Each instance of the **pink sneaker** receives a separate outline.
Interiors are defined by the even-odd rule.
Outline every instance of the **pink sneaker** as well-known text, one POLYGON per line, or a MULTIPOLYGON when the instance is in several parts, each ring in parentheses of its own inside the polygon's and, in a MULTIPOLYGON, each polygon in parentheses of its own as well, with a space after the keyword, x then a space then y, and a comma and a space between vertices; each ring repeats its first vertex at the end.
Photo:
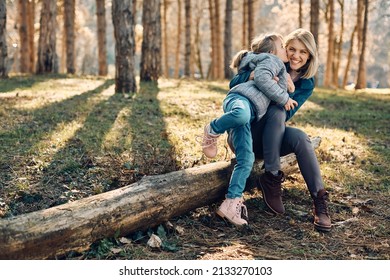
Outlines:
POLYGON ((238 198, 230 199, 226 198, 217 210, 216 212, 220 217, 225 218, 230 222, 235 225, 238 226, 242 226, 248 224, 246 220, 241 218, 241 214, 243 214, 246 218, 248 215, 247 209, 246 207, 243 203, 243 202, 242 198, 238 198))
POLYGON ((208 123, 204 128, 204 133, 202 138, 200 142, 201 142, 203 153, 209 158, 214 158, 217 154, 217 138, 221 135, 215 135, 210 133, 210 126, 208 123))

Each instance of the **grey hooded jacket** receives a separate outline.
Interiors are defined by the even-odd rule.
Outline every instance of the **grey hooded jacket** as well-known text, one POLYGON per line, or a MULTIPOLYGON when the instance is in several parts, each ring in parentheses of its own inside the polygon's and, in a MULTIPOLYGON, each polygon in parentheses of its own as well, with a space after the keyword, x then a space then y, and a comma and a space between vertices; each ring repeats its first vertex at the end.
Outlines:
POLYGON ((238 71, 242 69, 254 71, 254 80, 239 84, 232 88, 228 93, 237 93, 249 99, 252 103, 256 111, 256 117, 258 121, 264 116, 271 101, 273 101, 282 106, 284 106, 289 99, 289 95, 287 92, 287 72, 284 64, 282 60, 273 54, 265 53, 256 54, 252 52, 248 52, 241 60, 238 71), (280 79, 277 83, 274 79, 275 75, 280 79))

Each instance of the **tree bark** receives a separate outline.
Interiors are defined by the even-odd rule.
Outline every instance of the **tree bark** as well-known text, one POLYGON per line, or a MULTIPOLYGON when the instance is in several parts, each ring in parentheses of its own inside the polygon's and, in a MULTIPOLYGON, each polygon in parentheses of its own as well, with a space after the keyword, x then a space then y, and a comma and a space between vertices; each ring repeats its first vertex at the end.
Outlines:
POLYGON ((233 73, 229 66, 232 58, 232 22, 233 2, 232 0, 228 0, 226 1, 225 14, 225 19, 224 40, 224 78, 227 79, 231 79, 233 75, 233 73))
POLYGON ((248 17, 247 15, 248 23, 248 44, 250 47, 250 45, 252 41, 255 36, 254 31, 254 0, 248 0, 248 17))
POLYGON ((134 71, 135 67, 134 55, 135 51, 134 25, 133 8, 133 0, 112 0, 112 18, 114 27, 115 43, 115 65, 116 69, 115 78, 115 92, 117 93, 136 92, 136 83, 134 71))
POLYGON ((28 20, 27 16, 28 12, 28 1, 20 0, 18 1, 19 27, 18 29, 19 33, 19 39, 20 61, 20 72, 23 73, 29 73, 30 71, 30 52, 29 48, 30 48, 28 37, 28 20))
POLYGON ((175 78, 179 78, 180 76, 179 72, 180 68, 180 59, 181 33, 182 30, 181 25, 182 20, 181 19, 182 9, 181 0, 177 0, 178 5, 177 22, 177 30, 176 43, 175 62, 175 69, 174 76, 175 78))
POLYGON ((357 76, 357 80, 356 84, 355 89, 361 89, 366 88, 366 64, 365 59, 366 43, 368 20, 368 8, 369 2, 370 1, 366 0, 364 2, 364 16, 363 25, 362 36, 361 41, 362 39, 361 46, 359 56, 359 64, 357 76))
POLYGON ((310 11, 310 30, 314 37, 315 41, 318 47, 319 40, 318 42, 319 32, 319 0, 311 0, 310 11))
POLYGON ((195 34, 194 38, 195 54, 195 63, 199 71, 200 77, 202 79, 204 79, 201 51, 201 42, 200 23, 203 12, 203 1, 201 2, 197 1, 195 5, 196 5, 197 9, 195 17, 195 34))
POLYGON ((6 17, 7 13, 6 2, 5 0, 0 0, 0 78, 7 78, 8 76, 7 61, 8 53, 7 49, 6 32, 6 17))
POLYGON ((67 73, 72 74, 76 73, 75 66, 75 0, 64 0, 64 28, 66 47, 66 69, 67 73))
POLYGON ((187 78, 191 76, 190 66, 191 62, 191 18, 192 20, 191 11, 191 0, 186 0, 185 3, 185 53, 184 70, 184 74, 187 78))
POLYGON ((329 16, 328 23, 328 48, 326 64, 326 70, 324 78, 324 86, 327 87, 334 86, 332 85, 333 79, 332 80, 333 75, 333 71, 334 51, 334 0, 329 0, 328 7, 328 12, 329 16))
MULTIPOLYGON (((72 251, 82 251, 88 249, 93 242, 104 238, 116 236, 125 236, 138 230, 145 230, 160 224, 194 209, 217 202, 223 198, 227 188, 232 168, 234 163, 230 162, 216 162, 210 164, 173 172, 166 174, 146 177, 140 181, 125 187, 55 207, 6 219, 0 219, 0 259, 46 259, 55 258, 72 251)), ((287 174, 294 172, 298 169, 295 156, 291 154, 281 158, 282 169, 287 174)), ((248 184, 263 171, 263 161, 256 161, 248 184)), ((315 138, 311 140, 314 147, 318 147, 320 143, 320 138, 315 138)))
POLYGON ((107 57, 106 34, 106 17, 105 0, 96 0, 96 6, 97 24, 97 28, 98 50, 98 74, 101 76, 105 76, 108 74, 107 57))
POLYGON ((209 9, 210 27, 210 38, 211 36, 210 45, 211 43, 210 51, 211 63, 210 61, 209 73, 207 74, 207 78, 210 79, 216 79, 217 75, 216 59, 217 61, 216 54, 217 51, 216 42, 215 19, 215 12, 214 1, 212 0, 208 1, 209 5, 209 9))
POLYGON ((143 12, 142 21, 143 29, 142 52, 140 67, 140 81, 157 81, 160 75, 161 67, 161 21, 160 4, 160 0, 143 0, 143 12))
POLYGON ((341 56, 343 47, 344 21, 344 0, 338 0, 338 1, 340 8, 340 29, 339 33, 338 40, 335 41, 335 56, 334 54, 335 59, 333 67, 334 67, 333 74, 333 83, 338 89, 339 87, 339 72, 341 60, 341 56))
POLYGON ((347 62, 345 69, 343 81, 343 88, 345 88, 348 82, 348 76, 351 63, 352 59, 353 52, 354 40, 355 34, 357 30, 357 26, 356 24, 351 35, 349 53, 348 51, 347 62))
POLYGON ((32 1, 28 1, 28 5, 27 3, 28 9, 27 15, 28 19, 28 33, 29 53, 29 58, 30 62, 29 64, 30 68, 28 72, 33 73, 35 68, 35 54, 36 56, 35 49, 35 45, 34 40, 35 30, 34 26, 35 22, 35 0, 30 0, 32 1))
POLYGON ((38 44, 37 74, 54 73, 58 73, 58 60, 56 50, 56 27, 57 5, 57 1, 51 0, 43 0, 42 3, 40 23, 40 32, 38 44))
POLYGON ((169 63, 168 40, 168 19, 167 21, 168 5, 170 4, 167 0, 163 0, 163 18, 162 23, 163 23, 162 27, 163 41, 163 52, 164 56, 163 57, 164 65, 163 70, 164 68, 164 74, 165 78, 168 78, 169 76, 169 63))

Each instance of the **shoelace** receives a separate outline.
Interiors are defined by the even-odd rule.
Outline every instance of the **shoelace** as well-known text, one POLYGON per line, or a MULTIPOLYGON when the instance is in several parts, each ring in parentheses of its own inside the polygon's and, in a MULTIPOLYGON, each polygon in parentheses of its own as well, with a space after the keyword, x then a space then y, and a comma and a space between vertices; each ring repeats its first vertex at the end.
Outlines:
POLYGON ((241 202, 237 204, 236 208, 236 212, 237 216, 241 218, 241 214, 246 218, 248 218, 248 213, 246 205, 245 205, 241 202))
POLYGON ((315 201, 315 209, 318 214, 324 214, 328 215, 327 206, 327 202, 325 197, 320 197, 322 198, 316 198, 315 201))
POLYGON ((200 145, 201 143, 202 148, 206 148, 212 146, 212 145, 216 145, 217 141, 217 137, 212 137, 201 135, 197 135, 195 139, 200 145))

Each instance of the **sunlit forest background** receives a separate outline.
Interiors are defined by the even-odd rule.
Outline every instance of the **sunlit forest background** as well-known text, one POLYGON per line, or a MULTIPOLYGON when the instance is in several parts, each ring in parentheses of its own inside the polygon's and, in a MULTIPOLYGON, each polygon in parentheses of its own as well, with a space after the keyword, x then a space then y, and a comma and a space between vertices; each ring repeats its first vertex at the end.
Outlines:
MULTIPOLYGON (((200 0, 195 1, 173 0, 161 0, 161 76, 176 78, 185 76, 185 55, 190 54, 189 63, 190 76, 201 79, 224 79, 223 69, 213 73, 212 65, 226 66, 227 62, 223 60, 224 56, 231 57, 237 51, 248 46, 251 38, 257 34, 273 31, 286 35, 295 29, 301 27, 311 30, 311 15, 313 2, 318 2, 318 41, 321 65, 317 77, 317 85, 336 87, 353 86, 356 82, 361 50, 359 43, 359 33, 355 30, 358 22, 358 2, 366 2, 359 0, 324 0, 320 1, 298 0, 248 0, 232 1, 220 0, 216 1, 200 0), (231 45, 227 50, 224 40, 226 36, 225 29, 226 2, 232 2, 231 45), (329 79, 333 82, 326 82, 327 67, 332 67, 331 74, 337 76, 329 79), (186 44, 186 35, 188 29, 190 33, 190 53, 186 44), (327 66, 329 59, 334 63, 327 66), (330 44, 333 52, 329 53, 330 44)), ((99 75, 99 57, 97 18, 97 3, 104 4, 106 58, 108 69, 107 75, 115 77, 115 42, 111 8, 113 1, 75 0, 74 36, 74 73, 78 75, 99 75)), ((390 3, 386 0, 368 0, 367 30, 364 36, 365 43, 366 87, 389 88, 390 78, 390 3)), ((34 47, 30 47, 34 52, 33 63, 36 63, 36 55, 39 36, 41 5, 43 1, 24 1, 6 0, 7 10, 6 39, 8 50, 8 60, 7 65, 9 73, 35 72, 35 66, 31 70, 21 69, 21 59, 26 51, 23 47, 23 32, 33 32, 34 47), (23 24, 20 6, 24 2, 33 3, 33 13, 27 13, 27 22, 23 24)), ((64 13, 66 0, 59 0, 57 4, 56 27, 56 53, 59 73, 67 73, 64 13)), ((143 0, 133 0, 135 45, 135 74, 139 76, 143 33, 143 0)), ((360 23, 363 24, 364 14, 361 13, 360 23)))

